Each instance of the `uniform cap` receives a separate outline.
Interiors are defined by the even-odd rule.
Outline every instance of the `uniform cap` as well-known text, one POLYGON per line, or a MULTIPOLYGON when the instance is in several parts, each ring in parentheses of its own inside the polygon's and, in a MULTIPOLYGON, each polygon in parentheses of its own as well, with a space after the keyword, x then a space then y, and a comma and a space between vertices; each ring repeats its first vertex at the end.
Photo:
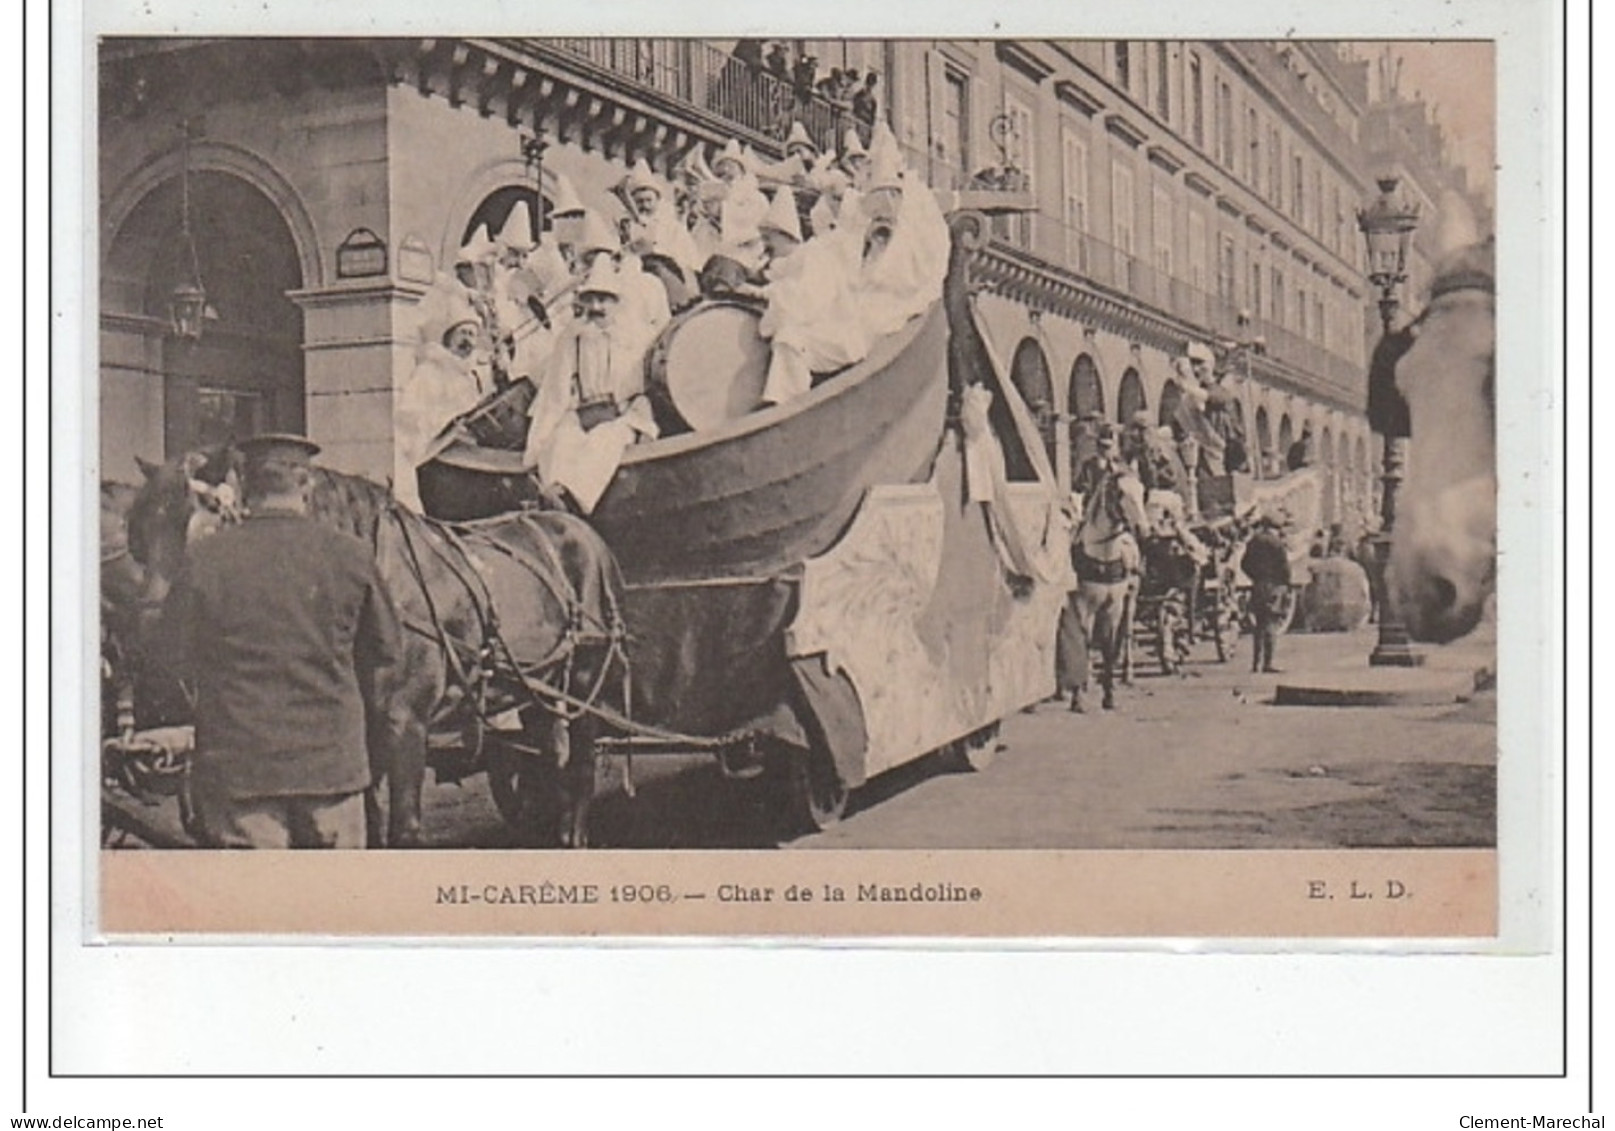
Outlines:
POLYGON ((308 466, 313 456, 321 451, 317 444, 303 436, 291 433, 263 433, 239 442, 237 446, 249 465, 270 462, 277 462, 295 466, 308 466))

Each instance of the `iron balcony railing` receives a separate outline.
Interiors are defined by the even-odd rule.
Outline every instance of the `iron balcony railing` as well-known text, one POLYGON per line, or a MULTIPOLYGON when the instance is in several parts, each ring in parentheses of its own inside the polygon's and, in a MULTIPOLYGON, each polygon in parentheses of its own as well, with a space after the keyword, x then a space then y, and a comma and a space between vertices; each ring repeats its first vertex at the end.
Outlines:
POLYGON ((747 63, 730 52, 703 41, 671 39, 612 39, 592 37, 541 40, 539 44, 559 49, 593 67, 725 119, 781 146, 794 123, 800 121, 817 146, 839 150, 848 127, 857 127, 862 142, 867 145, 871 124, 858 119, 848 104, 833 102, 818 90, 801 90, 767 69, 747 63))

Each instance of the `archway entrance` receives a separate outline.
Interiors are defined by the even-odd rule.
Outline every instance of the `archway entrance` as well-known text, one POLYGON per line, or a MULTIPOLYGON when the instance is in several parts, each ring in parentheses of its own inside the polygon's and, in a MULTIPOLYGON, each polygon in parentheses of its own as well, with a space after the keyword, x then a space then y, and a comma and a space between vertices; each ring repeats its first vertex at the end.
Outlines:
POLYGON ((1073 364, 1068 381, 1068 408, 1070 419, 1070 471, 1073 482, 1083 464, 1097 452, 1097 444, 1093 429, 1084 421, 1091 416, 1104 417, 1104 395, 1099 373, 1093 358, 1086 353, 1078 356, 1073 364))
MULTIPOLYGON (((1014 355, 1011 373, 1012 382, 1032 415, 1051 465, 1056 462, 1055 427, 1056 415, 1048 360, 1039 344, 1034 338, 1025 338, 1019 344, 1014 355)), ((1032 467, 1019 468, 1011 466, 1008 472, 1012 478, 1036 478, 1032 467)))
POLYGON ((532 185, 509 185, 496 190, 483 199, 468 221, 462 233, 460 242, 462 246, 473 236, 479 226, 486 225, 489 236, 497 238, 503 229, 516 203, 521 200, 527 202, 531 237, 536 243, 547 226, 549 199, 544 197, 541 207, 539 192, 532 185))
POLYGON ((1136 369, 1128 368, 1123 374, 1118 388, 1117 405, 1117 422, 1124 424, 1129 423, 1136 413, 1147 410, 1147 398, 1141 377, 1136 369))
POLYGON ((1275 452, 1268 413, 1265 407, 1258 407, 1255 418, 1257 453, 1253 462, 1257 475, 1263 478, 1269 478, 1281 473, 1281 457, 1275 452))
POLYGON ((169 330, 169 303, 174 287, 189 274, 188 257, 179 240, 181 183, 175 178, 161 184, 137 204, 111 242, 103 267, 102 297, 103 455, 112 456, 121 442, 134 455, 170 457, 199 446, 243 438, 261 431, 304 431, 306 423, 301 311, 286 295, 303 285, 298 252, 289 228, 273 203, 249 182, 222 172, 197 172, 190 177, 191 216, 200 276, 210 308, 199 342, 176 339, 169 330), (125 417, 160 422, 161 453, 149 450, 156 438, 125 417))
POLYGON ((1182 398, 1182 390, 1176 381, 1169 379, 1163 387, 1157 415, 1158 426, 1173 426, 1179 404, 1182 398))

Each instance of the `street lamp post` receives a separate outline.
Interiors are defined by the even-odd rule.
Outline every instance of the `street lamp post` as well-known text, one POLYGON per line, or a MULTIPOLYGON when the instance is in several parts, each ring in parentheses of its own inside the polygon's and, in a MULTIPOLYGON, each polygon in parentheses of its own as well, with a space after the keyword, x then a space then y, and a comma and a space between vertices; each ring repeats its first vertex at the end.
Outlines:
MULTIPOLYGON (((1375 544, 1382 589, 1378 641, 1368 660, 1372 666, 1418 666, 1424 658, 1412 649, 1411 640, 1397 609, 1387 579, 1398 488, 1403 476, 1409 430, 1405 405, 1390 382, 1383 395, 1393 402, 1390 412, 1372 413, 1370 423, 1383 438, 1381 525, 1375 544)), ((1400 304, 1399 288, 1406 279, 1407 251, 1420 217, 1418 204, 1398 197, 1399 177, 1387 176, 1376 181, 1381 193, 1369 208, 1357 210, 1357 223, 1364 236, 1368 255, 1367 279, 1379 290, 1379 310, 1382 326, 1382 342, 1375 352, 1376 362, 1393 364, 1396 352, 1389 341, 1400 304)))

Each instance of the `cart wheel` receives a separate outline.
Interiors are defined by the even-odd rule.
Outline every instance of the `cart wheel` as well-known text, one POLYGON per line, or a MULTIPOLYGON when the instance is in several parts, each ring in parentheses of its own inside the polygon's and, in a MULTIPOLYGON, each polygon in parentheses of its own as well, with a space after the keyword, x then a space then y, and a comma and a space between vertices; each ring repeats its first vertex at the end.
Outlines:
POLYGON ((556 789, 552 774, 539 757, 515 750, 496 739, 488 739, 484 749, 490 792, 502 819, 521 845, 553 845, 557 832, 556 789))
POLYGON ((986 770, 996 758, 999 747, 1000 722, 995 722, 949 744, 947 748, 947 758, 958 770, 968 772, 981 772, 986 770))
POLYGON ((811 749, 794 751, 788 760, 789 792, 792 823, 797 829, 808 832, 824 831, 838 824, 845 813, 849 792, 828 752, 816 746, 811 749))

